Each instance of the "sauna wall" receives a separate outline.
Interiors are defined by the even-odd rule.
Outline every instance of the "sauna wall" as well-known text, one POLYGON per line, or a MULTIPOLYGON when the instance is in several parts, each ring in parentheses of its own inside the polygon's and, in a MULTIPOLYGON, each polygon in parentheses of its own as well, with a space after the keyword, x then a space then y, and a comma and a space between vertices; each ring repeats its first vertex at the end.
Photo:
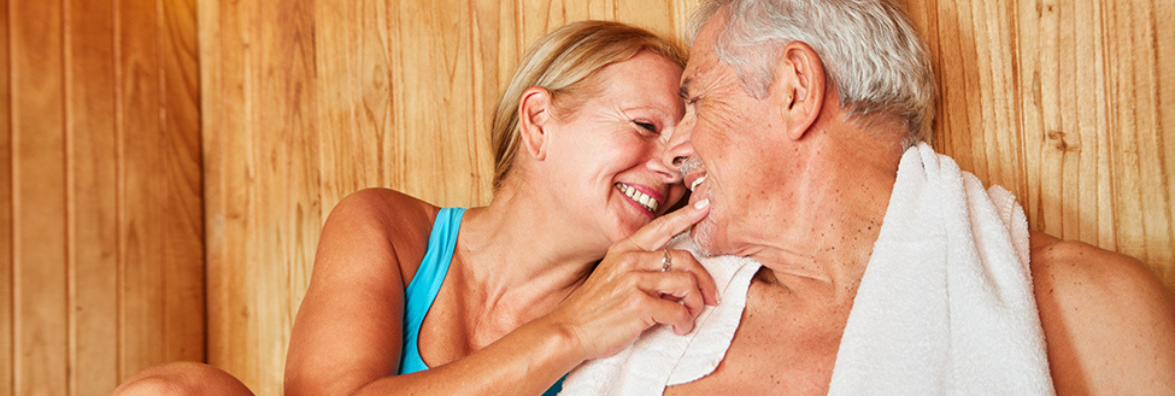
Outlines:
POLYGON ((144 367, 169 360, 204 360, 204 256, 199 124, 199 94, 195 0, 0 0, 0 181, 0 395, 108 395, 119 381, 144 367))

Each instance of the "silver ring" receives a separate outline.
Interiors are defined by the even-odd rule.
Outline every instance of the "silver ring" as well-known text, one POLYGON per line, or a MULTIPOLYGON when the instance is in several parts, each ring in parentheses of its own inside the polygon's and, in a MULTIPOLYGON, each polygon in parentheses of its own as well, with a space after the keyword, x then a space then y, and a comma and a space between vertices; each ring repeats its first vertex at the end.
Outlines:
POLYGON ((671 270, 672 263, 672 259, 668 249, 663 249, 664 255, 661 261, 661 271, 666 272, 671 270))

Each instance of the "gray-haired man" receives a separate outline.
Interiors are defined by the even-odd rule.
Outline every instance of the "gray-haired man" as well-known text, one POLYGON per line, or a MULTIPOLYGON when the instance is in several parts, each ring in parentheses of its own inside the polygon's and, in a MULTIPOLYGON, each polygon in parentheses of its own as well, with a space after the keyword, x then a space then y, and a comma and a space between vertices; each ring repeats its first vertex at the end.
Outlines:
MULTIPOLYGON (((705 165, 685 176, 693 191, 691 200, 711 199, 711 214, 693 228, 692 237, 708 254, 749 256, 764 264, 748 290, 746 311, 724 360, 714 373, 697 381, 669 388, 665 394, 827 394, 852 312, 863 303, 856 299, 882 233, 904 151, 927 138, 933 110, 934 84, 924 47, 901 12, 882 0, 789 0, 755 1, 730 0, 707 2, 681 87, 688 112, 673 136, 669 155, 678 161, 705 165)), ((1034 232, 1027 238, 1031 276, 1027 300, 1034 298, 1047 347, 1047 372, 1059 394, 1175 394, 1175 304, 1166 290, 1137 260, 1104 250, 1034 232)), ((924 207, 929 213, 945 208, 924 207)), ((909 322, 912 332, 922 325, 909 322)))

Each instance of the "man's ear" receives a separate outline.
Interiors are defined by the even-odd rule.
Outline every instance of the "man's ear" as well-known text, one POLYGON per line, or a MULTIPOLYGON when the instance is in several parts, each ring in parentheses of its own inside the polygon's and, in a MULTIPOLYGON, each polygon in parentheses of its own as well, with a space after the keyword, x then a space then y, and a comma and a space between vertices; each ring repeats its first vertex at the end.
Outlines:
POLYGON ((550 92, 544 88, 538 87, 530 87, 524 91, 520 99, 519 108, 519 121, 520 135, 522 147, 536 159, 542 161, 545 157, 549 136, 546 129, 551 121, 552 99, 550 92))
POLYGON ((775 78, 769 93, 785 121, 787 136, 794 140, 801 139, 816 121, 822 111, 826 87, 825 74, 819 58, 813 49, 805 43, 793 41, 783 48, 775 70, 775 78))

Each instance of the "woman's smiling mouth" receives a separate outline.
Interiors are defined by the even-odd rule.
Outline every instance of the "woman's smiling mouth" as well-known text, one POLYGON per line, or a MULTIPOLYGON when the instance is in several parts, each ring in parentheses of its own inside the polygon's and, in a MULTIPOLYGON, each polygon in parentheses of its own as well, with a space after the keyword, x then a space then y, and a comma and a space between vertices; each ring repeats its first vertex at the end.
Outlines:
POLYGON ((619 182, 614 185, 615 188, 650 212, 656 213, 656 211, 660 204, 657 199, 650 196, 629 185, 619 182))

